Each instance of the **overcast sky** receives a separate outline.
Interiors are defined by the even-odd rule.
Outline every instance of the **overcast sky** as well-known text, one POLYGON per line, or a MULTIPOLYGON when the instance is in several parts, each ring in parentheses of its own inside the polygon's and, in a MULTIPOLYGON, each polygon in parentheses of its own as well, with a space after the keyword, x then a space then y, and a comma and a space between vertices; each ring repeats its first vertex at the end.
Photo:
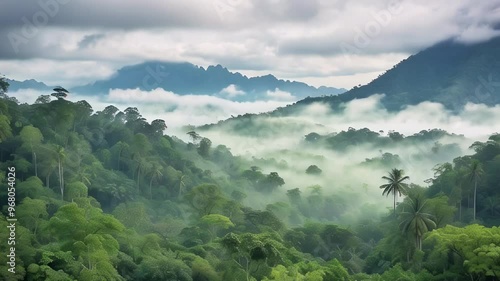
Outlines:
POLYGON ((54 85, 74 86, 105 78, 122 66, 147 60, 186 61, 203 66, 220 64, 232 71, 238 71, 251 76, 271 73, 280 78, 303 81, 316 86, 322 85, 349 88, 358 84, 365 84, 406 57, 438 42, 449 39, 467 43, 481 41, 500 34, 500 0, 355 0, 173 0, 153 1, 109 0, 105 1, 47 0, 32 1, 0 0, 0 73, 10 78, 21 80, 32 78, 54 85))

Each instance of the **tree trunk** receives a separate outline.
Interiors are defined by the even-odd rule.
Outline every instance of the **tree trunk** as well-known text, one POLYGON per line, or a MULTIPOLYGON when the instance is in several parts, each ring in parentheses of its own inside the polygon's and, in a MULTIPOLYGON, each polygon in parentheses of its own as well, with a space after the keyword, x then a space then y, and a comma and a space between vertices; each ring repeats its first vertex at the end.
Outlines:
POLYGON ((183 179, 184 175, 182 175, 179 180, 179 185, 178 200, 181 196, 182 192, 182 188, 184 184, 183 179))
POLYGON ((63 172, 63 168, 60 159, 59 160, 58 167, 59 177, 59 181, 61 196, 61 200, 64 200, 64 185, 63 172))
POLYGON ((38 177, 37 168, 37 161, 36 154, 33 150, 32 153, 33 159, 35 170, 35 176, 38 177))
POLYGON ((152 176, 150 182, 149 186, 149 190, 150 200, 152 199, 152 183, 154 176, 152 176))
POLYGON ((117 170, 120 171, 120 166, 121 154, 122 150, 120 149, 117 159, 117 170))
POLYGON ((246 277, 247 281, 251 280, 249 278, 249 262, 248 258, 245 257, 246 261, 246 277))
POLYGON ((137 179, 137 184, 139 191, 140 189, 140 170, 141 170, 139 166, 138 170, 137 179))
POLYGON ((120 169, 120 152, 117 158, 117 169, 119 172, 120 169))
POLYGON ((459 202, 459 220, 461 223, 462 217, 462 197, 459 202))
POLYGON ((394 198, 393 209, 393 213, 395 217, 396 215, 395 209, 396 199, 396 192, 392 193, 394 194, 394 198))
POLYGON ((476 201, 477 185, 477 177, 475 180, 474 194, 473 211, 473 219, 475 222, 476 218, 476 201))

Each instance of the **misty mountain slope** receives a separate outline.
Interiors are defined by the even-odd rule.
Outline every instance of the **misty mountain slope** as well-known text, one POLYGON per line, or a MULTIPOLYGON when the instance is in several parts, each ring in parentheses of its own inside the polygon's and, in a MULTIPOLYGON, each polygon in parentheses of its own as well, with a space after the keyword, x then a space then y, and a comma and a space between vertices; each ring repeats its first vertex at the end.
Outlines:
POLYGON ((152 61, 122 68, 113 76, 106 80, 97 81, 92 84, 73 88, 72 91, 85 94, 105 94, 111 89, 129 89, 138 88, 142 90, 152 90, 156 88, 162 88, 180 95, 193 94, 199 95, 204 94, 212 95, 220 93, 220 96, 240 101, 244 101, 268 98, 267 91, 273 92, 277 89, 288 92, 298 98, 304 98, 309 96, 332 95, 343 93, 347 90, 328 87, 316 88, 301 82, 280 80, 272 75, 268 75, 250 78, 239 73, 233 73, 220 65, 210 66, 206 69, 187 63, 180 63, 152 61), (232 90, 219 93, 233 84, 232 90))
POLYGON ((360 87, 356 87, 345 93, 337 96, 307 98, 296 103, 300 105, 318 102, 325 102, 336 108, 342 103, 355 99, 364 98, 374 94, 386 94, 382 102, 388 110, 399 110, 408 105, 414 105, 425 101, 440 102, 447 108, 453 110, 460 110, 467 102, 482 103, 489 105, 500 104, 500 36, 489 41, 473 45, 465 45, 449 41, 438 44, 404 60, 368 84, 360 87))
MULTIPOLYGON (((318 111, 322 119, 325 115, 346 113, 351 117, 346 119, 358 118, 358 112, 372 113, 379 117, 385 116, 376 110, 380 107, 385 107, 392 114, 402 113, 407 106, 428 102, 440 103, 454 114, 461 111, 468 102, 475 103, 480 103, 491 106, 500 104, 500 37, 486 42, 473 45, 465 45, 447 41, 427 49, 404 60, 368 84, 360 87, 356 87, 345 93, 336 96, 318 97, 310 97, 265 114, 247 114, 221 121, 214 125, 206 125, 199 129, 206 130, 219 126, 236 129, 240 133, 257 132, 261 134, 277 134, 280 129, 273 124, 273 128, 261 122, 264 117, 293 117, 292 124, 277 124, 290 127, 297 127, 301 120, 300 116, 315 119, 318 111), (316 108, 317 103, 327 105, 328 111, 323 108, 316 108), (369 112, 365 112, 368 101, 370 108, 369 112)), ((423 107, 419 110, 431 110, 436 114, 441 114, 443 110, 433 107, 428 109, 423 107)), ((333 125, 327 120, 321 124, 327 126, 333 125)), ((314 120, 305 125, 322 123, 314 120)), ((336 121, 346 121, 341 118, 336 121)))
MULTIPOLYGON (((53 87, 49 86, 42 82, 33 79, 22 81, 8 79, 5 80, 9 83, 9 90, 10 92, 14 92, 23 89, 32 89, 40 91, 51 91, 53 87)), ((49 94, 51 93, 46 93, 49 94)))

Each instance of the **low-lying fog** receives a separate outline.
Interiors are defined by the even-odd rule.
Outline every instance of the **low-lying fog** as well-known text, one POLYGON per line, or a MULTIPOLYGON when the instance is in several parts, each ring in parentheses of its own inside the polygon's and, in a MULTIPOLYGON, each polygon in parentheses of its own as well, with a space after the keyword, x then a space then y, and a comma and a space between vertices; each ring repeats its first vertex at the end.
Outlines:
POLYGON ((373 203, 384 207, 392 206, 392 200, 383 198, 379 186, 384 183, 380 176, 386 175, 390 168, 359 165, 368 158, 380 157, 386 152, 399 155, 401 163, 397 168, 404 169, 411 182, 426 187, 425 180, 435 176, 432 168, 441 163, 450 162, 456 157, 474 153, 469 147, 475 140, 484 141, 490 134, 500 131, 493 120, 500 120, 500 106, 488 107, 483 105, 469 104, 458 114, 452 114, 439 104, 427 102, 415 106, 411 106, 398 113, 388 112, 379 104, 384 95, 375 95, 368 98, 353 101, 347 104, 343 114, 332 112, 329 107, 323 104, 312 104, 291 117, 275 117, 263 116, 252 121, 255 126, 267 131, 262 134, 240 130, 236 132, 232 129, 238 126, 234 122, 224 123, 220 126, 199 133, 217 143, 226 144, 234 154, 257 158, 276 159, 275 165, 260 161, 258 166, 265 172, 277 171, 285 180, 284 190, 298 187, 307 192, 306 187, 317 184, 322 186, 325 192, 331 191, 342 194, 344 198, 356 198, 357 203, 352 206, 355 211, 365 203, 373 203), (352 146, 345 152, 335 151, 324 146, 307 144, 304 140, 304 136, 312 132, 324 135, 348 130, 350 126, 356 129, 367 128, 385 137, 391 129, 407 136, 415 134, 422 130, 443 129, 458 136, 445 136, 437 141, 442 145, 456 144, 455 149, 443 150, 431 150, 435 145, 434 141, 419 142, 411 144, 407 143, 382 148, 372 145, 352 146), (309 165, 316 165, 323 170, 321 175, 309 175, 304 172, 309 165))
MULTIPOLYGON (((399 112, 389 112, 383 108, 380 101, 385 95, 374 95, 368 98, 355 100, 346 104, 343 114, 332 112, 328 106, 320 103, 314 104, 304 108, 292 116, 282 117, 273 117, 265 115, 252 119, 252 127, 234 130, 235 122, 227 122, 206 131, 197 131, 201 136, 209 138, 215 147, 220 144, 227 146, 233 154, 242 156, 261 168, 265 175, 275 170, 286 181, 281 190, 300 188, 305 196, 310 190, 309 186, 318 185, 323 186, 323 194, 334 193, 359 204, 349 204, 354 210, 358 210, 364 203, 375 204, 379 211, 392 206, 392 199, 383 197, 379 186, 385 182, 380 177, 387 174, 390 168, 359 165, 367 159, 380 157, 387 152, 398 155, 401 161, 400 166, 391 168, 401 168, 410 176, 410 182, 423 186, 428 185, 423 181, 433 177, 435 165, 451 161, 456 157, 474 153, 468 147, 475 141, 485 141, 489 135, 500 131, 496 120, 500 120, 500 106, 491 107, 475 104, 467 104, 459 114, 448 111, 440 104, 428 102, 409 107, 399 112), (305 143, 304 136, 312 132, 324 135, 345 131, 351 127, 357 129, 367 128, 385 137, 390 130, 399 132, 406 136, 413 135, 423 130, 441 129, 458 136, 445 137, 438 140, 441 145, 456 144, 456 149, 437 151, 431 149, 436 145, 434 141, 379 147, 368 144, 360 146, 353 146, 342 152, 320 145, 305 143), (309 175, 304 172, 311 165, 317 165, 323 172, 319 175, 309 175), (266 133, 255 133, 256 128, 261 128, 266 133)), ((242 103, 209 96, 182 96, 158 89, 150 92, 144 92, 137 90, 112 90, 109 95, 104 97, 70 96, 71 101, 86 99, 96 111, 112 103, 121 110, 130 106, 137 107, 143 116, 150 121, 156 119, 164 119, 169 127, 166 133, 188 141, 184 125, 200 125, 212 123, 242 114, 266 112, 287 104, 283 101, 275 100, 242 103)), ((262 207, 277 200, 287 200, 284 191, 276 195, 254 203, 254 207, 262 207)), ((33 92, 10 93, 22 102, 33 102, 36 97, 33 92)))

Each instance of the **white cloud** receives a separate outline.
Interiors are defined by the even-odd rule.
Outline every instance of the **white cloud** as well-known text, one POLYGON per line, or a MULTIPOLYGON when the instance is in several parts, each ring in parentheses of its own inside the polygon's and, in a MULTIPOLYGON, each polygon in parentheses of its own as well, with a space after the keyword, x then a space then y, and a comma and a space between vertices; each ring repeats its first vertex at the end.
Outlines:
POLYGON ((41 95, 47 95, 52 93, 50 92, 41 92, 37 90, 31 89, 22 89, 17 91, 11 92, 7 92, 7 95, 11 97, 15 97, 20 103, 26 103, 31 104, 35 102, 37 98, 41 95))
MULTIPOLYGON (((384 95, 375 95, 368 98, 355 100, 347 103, 344 112, 332 111, 328 104, 316 103, 306 106, 299 112, 290 116, 278 117, 271 115, 262 115, 250 121, 255 126, 238 126, 234 129, 237 123, 227 122, 208 131, 199 131, 202 135, 211 139, 214 145, 221 144, 228 146, 233 154, 246 157, 262 169, 264 173, 275 171, 286 180, 282 191, 298 187, 307 195, 307 186, 318 184, 324 188, 325 194, 337 194, 356 193, 356 199, 349 208, 359 208, 358 204, 369 202, 376 204, 381 211, 393 203, 382 195, 379 186, 384 183, 380 178, 390 168, 366 167, 356 166, 369 158, 379 157, 386 152, 399 155, 401 162, 399 168, 405 170, 412 182, 427 187, 425 180, 433 177, 434 173, 432 169, 435 165, 450 161, 456 157, 474 153, 468 147, 475 141, 485 141, 488 136, 500 130, 494 121, 500 120, 500 105, 492 107, 475 104, 467 104, 463 111, 455 113, 445 110, 441 104, 428 102, 408 107, 400 112, 390 112, 383 108, 380 102, 384 95), (441 144, 458 144, 458 150, 437 153, 431 152, 435 141, 423 142, 412 145, 392 145, 384 148, 367 145, 354 145, 346 152, 339 152, 320 145, 308 145, 303 142, 305 135, 314 132, 324 135, 347 130, 351 127, 358 129, 367 128, 374 132, 383 131, 385 136, 389 130, 395 130, 407 136, 426 130, 438 128, 457 134, 465 135, 465 137, 446 137, 439 140, 441 144), (305 169, 312 164, 319 166, 323 171, 322 175, 313 177, 305 174, 305 169), (270 162, 258 162, 259 158, 273 159, 278 163, 286 163, 286 165, 275 165, 270 162)), ((266 207, 260 201, 257 206, 266 207)))
MULTIPOLYGON (((468 103, 462 111, 457 114, 455 114, 444 108, 443 104, 430 102, 424 102, 417 105, 408 106, 404 109, 398 112, 390 112, 386 110, 380 102, 384 95, 373 95, 367 98, 354 100, 347 103, 343 114, 337 114, 327 110, 324 115, 318 114, 310 118, 308 116, 310 109, 306 107, 303 112, 295 117, 296 121, 302 120, 311 124, 320 123, 326 125, 322 132, 331 131, 339 131, 347 129, 348 127, 361 128, 365 127, 375 131, 385 131, 394 130, 407 135, 413 134, 422 130, 437 128, 445 130, 451 133, 462 134, 471 138, 482 138, 496 132, 500 132, 500 129, 494 125, 495 120, 500 120, 500 105, 489 107, 485 105, 468 103)), ((317 104, 316 108, 322 104, 317 104)))
POLYGON ((481 42, 493 37, 500 36, 500 30, 494 30, 492 29, 488 26, 483 24, 484 25, 479 25, 470 26, 466 29, 459 35, 457 36, 456 41, 464 43, 474 43, 481 42))
MULTIPOLYGON (((232 116, 242 115, 248 113, 262 113, 271 111, 279 107, 287 106, 288 102, 274 99, 264 101, 242 102, 238 102, 212 96, 204 95, 180 95, 160 89, 149 91, 142 91, 138 89, 112 89, 107 96, 89 96, 70 93, 67 99, 74 102, 81 100, 87 100, 92 106, 95 112, 103 109, 109 105, 114 105, 121 110, 125 110, 128 107, 137 107, 142 115, 149 121, 156 119, 164 119, 170 129, 169 134, 173 132, 179 132, 180 128, 189 125, 201 125, 213 123, 230 118, 232 116)), ((51 94, 30 89, 24 89, 13 92, 8 92, 9 96, 15 97, 22 103, 32 103, 41 95, 51 94)))
MULTIPOLYGON (((332 111, 328 104, 315 103, 301 109, 299 113, 288 117, 276 118, 260 117, 265 121, 283 124, 295 124, 305 130, 295 132, 301 136, 314 131, 324 134, 345 130, 350 127, 359 128, 368 128, 375 132, 393 130, 409 135, 424 130, 435 128, 439 128, 455 134, 461 134, 472 139, 483 139, 487 136, 500 131, 495 122, 500 119, 500 105, 489 107, 483 104, 468 103, 461 112, 455 114, 445 109, 441 103, 425 102, 407 107, 399 112, 388 112, 380 102, 384 95, 378 94, 362 99, 357 99, 347 103, 342 114, 332 111)), ((107 96, 83 96, 70 93, 68 99, 74 102, 84 99, 89 101, 96 111, 112 104, 123 110, 127 107, 132 106, 138 107, 140 111, 149 121, 159 118, 165 119, 170 127, 182 127, 189 124, 194 125, 202 125, 217 122, 231 117, 248 113, 265 113, 286 105, 291 102, 275 98, 268 101, 238 102, 207 95, 180 95, 161 89, 149 91, 142 91, 138 89, 112 89, 107 96)), ((24 89, 14 92, 8 92, 9 96, 16 97, 20 102, 33 103, 39 95, 50 94, 30 89, 24 89)), ((279 91, 286 97, 288 93, 279 91)))
POLYGON ((268 97, 275 100, 288 101, 295 101, 298 99, 289 92, 279 90, 281 89, 276 88, 274 91, 269 91, 269 89, 266 93, 267 97, 268 97))
POLYGON ((141 113, 147 118, 152 120, 158 118, 164 119, 170 127, 180 127, 188 125, 202 125, 210 123, 215 123, 233 116, 249 113, 261 113, 271 111, 288 103, 277 100, 247 102, 238 102, 212 96, 202 95, 180 95, 160 89, 158 89, 148 92, 136 89, 132 90, 122 90, 114 89, 109 92, 109 95, 104 98, 103 102, 114 104, 118 107, 137 106, 141 113))
POLYGON ((82 85, 93 82, 99 79, 105 79, 113 74, 115 66, 111 63, 99 61, 75 60, 62 61, 43 59, 38 59, 34 60, 12 60, 0 61, 0 68, 2 72, 7 78, 22 81, 29 79, 34 79, 40 82, 43 82, 50 86, 60 85, 67 88, 79 85, 82 85))
POLYGON ((233 84, 230 85, 220 91, 219 94, 223 96, 227 96, 228 98, 232 98, 245 95, 245 92, 241 90, 240 90, 233 84))

